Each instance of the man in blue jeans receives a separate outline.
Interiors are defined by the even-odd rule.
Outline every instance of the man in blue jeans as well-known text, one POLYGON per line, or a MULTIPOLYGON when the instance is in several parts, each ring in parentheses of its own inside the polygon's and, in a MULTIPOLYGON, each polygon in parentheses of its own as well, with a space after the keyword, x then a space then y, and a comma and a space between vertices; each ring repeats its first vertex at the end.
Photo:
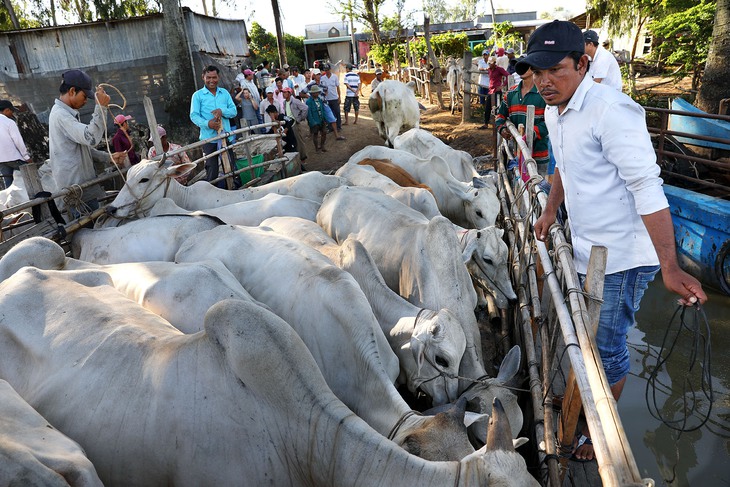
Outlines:
MULTIPOLYGON (((531 67, 537 87, 547 104, 545 119, 557 164, 546 208, 533 227, 538 239, 544 240, 560 206, 564 200, 570 224, 575 265, 579 274, 585 274, 592 245, 607 246, 608 254, 603 298, 596 340, 608 381, 615 399, 620 398, 629 370, 629 353, 626 343, 627 329, 634 324, 634 317, 646 288, 660 268, 665 287, 680 296, 679 303, 686 305, 705 302, 707 297, 699 281, 682 270, 677 261, 672 220, 659 176, 660 172, 646 126, 644 110, 626 95, 610 87, 596 83, 587 75, 589 60, 585 54, 582 32, 575 24, 565 21, 555 21, 537 28, 528 41, 527 56, 515 66, 519 75, 531 67)), ((576 443, 573 455, 580 460, 593 460, 594 454, 588 429, 583 429, 576 443)))

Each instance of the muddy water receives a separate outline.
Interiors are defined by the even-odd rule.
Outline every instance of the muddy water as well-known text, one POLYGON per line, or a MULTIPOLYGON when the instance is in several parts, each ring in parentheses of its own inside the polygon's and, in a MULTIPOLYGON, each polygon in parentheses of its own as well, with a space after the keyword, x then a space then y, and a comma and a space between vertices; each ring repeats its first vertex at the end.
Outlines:
MULTIPOLYGON (((681 433, 674 431, 650 414, 645 396, 649 373, 655 368, 658 353, 677 302, 664 288, 658 275, 642 300, 642 307, 637 316, 637 326, 629 332, 629 345, 631 352, 631 372, 619 404, 619 411, 642 477, 654 478, 656 485, 687 486, 730 486, 730 297, 710 292, 705 311, 710 322, 712 354, 711 368, 714 402, 708 422, 696 431, 681 433)), ((657 379, 656 395, 659 413, 675 421, 685 417, 681 412, 685 398, 691 401, 690 393, 683 393, 686 377, 699 377, 694 373, 699 365, 689 371, 690 344, 686 333, 670 358, 667 367, 661 369, 657 379)), ((698 413, 707 413, 708 404, 699 388, 699 382, 693 386, 698 390, 698 413)), ((688 420, 691 425, 699 425, 698 415, 688 420)), ((670 329, 677 331, 676 321, 670 329)))

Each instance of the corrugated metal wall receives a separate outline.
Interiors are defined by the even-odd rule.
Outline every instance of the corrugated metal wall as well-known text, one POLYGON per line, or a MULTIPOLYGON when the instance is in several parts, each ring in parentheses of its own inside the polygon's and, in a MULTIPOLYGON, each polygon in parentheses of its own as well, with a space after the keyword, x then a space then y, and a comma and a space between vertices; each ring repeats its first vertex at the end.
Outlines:
MULTIPOLYGON (((75 68, 85 70, 96 84, 104 82, 115 86, 126 96, 127 106, 125 112, 132 115, 139 123, 146 123, 142 99, 146 95, 152 99, 158 123, 168 123, 168 118, 164 110, 164 100, 167 93, 165 78, 167 60, 162 13, 134 19, 0 33, 0 98, 10 99, 17 105, 26 104, 38 117, 41 122, 47 123, 48 115, 58 93, 62 71, 75 68)), ((203 64, 218 63, 223 69, 223 78, 226 82, 235 75, 242 60, 249 56, 245 24, 243 20, 226 20, 206 17, 185 9, 184 13, 197 87, 201 85, 198 74, 203 64)), ((107 89, 114 103, 122 104, 121 98, 113 90, 107 89)), ((93 103, 88 103, 82 110, 82 119, 93 110, 93 103)))

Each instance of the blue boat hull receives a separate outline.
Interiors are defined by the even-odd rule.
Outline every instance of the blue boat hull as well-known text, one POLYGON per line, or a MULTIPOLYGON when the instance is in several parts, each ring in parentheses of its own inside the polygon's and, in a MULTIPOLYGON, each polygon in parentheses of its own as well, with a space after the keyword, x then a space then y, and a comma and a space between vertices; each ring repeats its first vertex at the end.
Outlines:
MULTIPOLYGON (((668 128, 673 131, 681 132, 689 134, 695 134, 724 139, 730 139, 730 123, 725 121, 685 116, 674 114, 670 114, 668 128)), ((692 138, 676 136, 676 140, 685 144, 694 145, 703 147, 730 150, 730 145, 717 142, 704 141, 692 138)), ((705 113, 700 110, 681 98, 677 98, 671 101, 671 109, 697 113, 705 113)))
POLYGON ((730 201, 720 199, 669 185, 664 185, 664 191, 669 201, 673 221, 678 254, 680 265, 687 271, 708 285, 730 296, 730 201))

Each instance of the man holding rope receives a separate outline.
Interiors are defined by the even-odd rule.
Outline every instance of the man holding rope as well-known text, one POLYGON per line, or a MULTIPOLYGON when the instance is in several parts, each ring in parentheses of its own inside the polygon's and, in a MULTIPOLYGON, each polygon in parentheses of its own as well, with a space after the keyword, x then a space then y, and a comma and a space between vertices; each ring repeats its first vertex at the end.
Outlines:
MULTIPOLYGON (((92 91, 92 80, 87 74, 79 69, 63 72, 59 98, 55 100, 49 116, 49 153, 53 177, 59 190, 70 188, 96 178, 93 160, 109 164, 115 161, 120 165, 124 159, 127 152, 110 153, 101 151, 94 148, 102 139, 106 128, 106 119, 110 97, 101 86, 97 87, 96 92, 92 91), (95 96, 97 102, 91 119, 88 125, 80 122, 78 110, 95 96)), ((98 198, 105 196, 105 192, 99 184, 84 188, 79 198, 88 211, 100 208, 98 198)), ((78 218, 81 212, 71 207, 67 209, 72 218, 78 218)))
MULTIPOLYGON (((548 105, 545 111, 545 120, 552 143, 557 165, 546 208, 534 226, 537 239, 545 240, 561 203, 565 201, 571 230, 574 261, 577 272, 584 278, 592 245, 603 245, 609 250, 596 342, 613 396, 618 401, 624 386, 630 363, 626 337, 646 288, 660 269, 666 289, 680 295, 679 303, 686 306, 705 303, 707 297, 699 281, 681 269, 677 261, 672 219, 659 175, 660 171, 646 125, 644 110, 626 95, 606 85, 595 83, 587 73, 589 66, 581 30, 572 22, 556 20, 537 29, 529 39, 526 57, 515 65, 517 73, 522 74, 531 69, 538 89, 548 105)), ((593 460, 594 453, 588 429, 583 427, 573 446, 573 457, 577 460, 593 460)))

